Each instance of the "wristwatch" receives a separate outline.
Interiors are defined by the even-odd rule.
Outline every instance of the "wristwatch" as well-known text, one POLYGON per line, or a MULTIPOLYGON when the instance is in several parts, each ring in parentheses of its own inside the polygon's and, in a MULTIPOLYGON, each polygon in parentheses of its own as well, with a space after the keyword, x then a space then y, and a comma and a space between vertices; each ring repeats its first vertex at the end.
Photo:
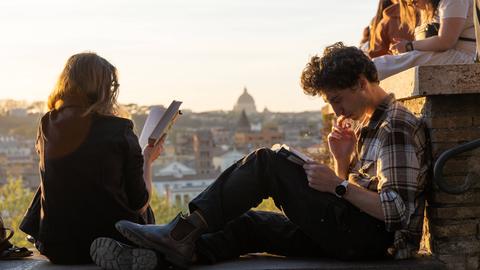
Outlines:
POLYGON ((335 192, 336 196, 340 198, 342 198, 345 194, 346 193, 349 182, 346 180, 344 180, 344 181, 337 186, 336 185, 335 192))
POLYGON ((413 42, 411 41, 407 42, 405 45, 405 49, 407 52, 412 51, 414 50, 413 46, 413 42))

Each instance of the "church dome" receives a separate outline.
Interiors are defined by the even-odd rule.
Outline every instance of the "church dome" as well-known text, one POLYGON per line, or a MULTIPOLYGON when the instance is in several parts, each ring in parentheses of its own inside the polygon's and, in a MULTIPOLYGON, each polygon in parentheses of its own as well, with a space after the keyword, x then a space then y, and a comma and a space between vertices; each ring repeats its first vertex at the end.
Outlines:
POLYGON ((253 114, 257 113, 254 99, 253 98, 247 91, 246 87, 244 87, 244 91, 243 92, 239 97, 236 104, 234 106, 233 111, 237 112, 241 112, 244 111, 248 114, 253 114))
POLYGON ((255 103, 253 97, 248 93, 246 88, 244 88, 244 92, 243 93, 238 99, 237 104, 239 103, 246 104, 253 104, 255 103))

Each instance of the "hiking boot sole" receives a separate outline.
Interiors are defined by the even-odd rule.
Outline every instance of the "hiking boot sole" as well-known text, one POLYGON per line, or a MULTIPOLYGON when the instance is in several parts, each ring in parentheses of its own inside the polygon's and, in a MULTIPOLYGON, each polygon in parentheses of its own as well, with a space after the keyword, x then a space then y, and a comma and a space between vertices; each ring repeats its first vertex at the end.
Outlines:
POLYGON ((161 253, 165 256, 165 259, 177 268, 186 269, 191 265, 191 261, 176 252, 172 251, 172 249, 164 246, 159 243, 153 242, 148 239, 144 238, 141 234, 136 233, 136 232, 122 226, 122 221, 118 221, 115 226, 118 231, 125 237, 137 245, 143 247, 147 248, 152 249, 161 253))
POLYGON ((115 240, 110 238, 97 238, 92 243, 90 250, 91 257, 95 263, 103 269, 112 270, 154 270, 157 266, 157 257, 154 251, 150 250, 124 246, 115 240))

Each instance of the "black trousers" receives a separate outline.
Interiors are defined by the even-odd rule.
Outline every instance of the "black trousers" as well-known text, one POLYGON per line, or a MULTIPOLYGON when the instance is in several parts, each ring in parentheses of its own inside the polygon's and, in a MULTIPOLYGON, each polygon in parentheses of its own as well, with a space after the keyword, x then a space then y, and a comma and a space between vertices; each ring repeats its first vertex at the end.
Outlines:
POLYGON ((198 240, 197 250, 202 260, 213 262, 235 258, 243 254, 255 252, 268 252, 274 254, 289 256, 303 256, 328 257, 346 260, 377 259, 386 257, 386 250, 393 244, 393 234, 386 231, 384 223, 366 214, 348 202, 331 194, 317 191, 309 187, 304 169, 280 156, 271 150, 262 148, 255 151, 223 172, 207 189, 189 203, 190 211, 200 210, 208 223, 209 231, 198 240), (253 212, 249 210, 267 197, 272 197, 277 207, 283 210, 286 216, 267 212, 253 212))

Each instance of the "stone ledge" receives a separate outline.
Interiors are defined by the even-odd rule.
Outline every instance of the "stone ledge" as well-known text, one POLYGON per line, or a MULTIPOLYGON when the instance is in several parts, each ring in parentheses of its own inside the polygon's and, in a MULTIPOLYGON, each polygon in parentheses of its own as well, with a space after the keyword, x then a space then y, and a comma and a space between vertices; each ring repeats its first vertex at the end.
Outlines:
POLYGON ((461 94, 469 94, 480 93, 480 64, 465 64, 463 65, 452 65, 420 66, 412 68, 383 80, 380 85, 388 92, 394 92, 397 99, 406 99, 423 96, 461 94))
MULTIPOLYGON (((380 261, 350 262, 343 262, 325 259, 284 258, 282 257, 258 255, 250 255, 233 261, 229 261, 213 265, 200 265, 190 268, 193 270, 219 270, 223 269, 244 270, 295 270, 321 270, 325 269, 348 270, 360 269, 365 270, 389 269, 396 270, 435 270, 446 269, 445 265, 439 261, 430 257, 419 258, 415 259, 396 261, 392 260, 380 261)), ((62 269, 81 270, 100 270, 99 267, 93 265, 71 266, 65 266, 53 265, 47 261, 44 257, 39 256, 28 259, 11 261, 0 261, 0 269, 5 270, 58 270, 62 269)))

